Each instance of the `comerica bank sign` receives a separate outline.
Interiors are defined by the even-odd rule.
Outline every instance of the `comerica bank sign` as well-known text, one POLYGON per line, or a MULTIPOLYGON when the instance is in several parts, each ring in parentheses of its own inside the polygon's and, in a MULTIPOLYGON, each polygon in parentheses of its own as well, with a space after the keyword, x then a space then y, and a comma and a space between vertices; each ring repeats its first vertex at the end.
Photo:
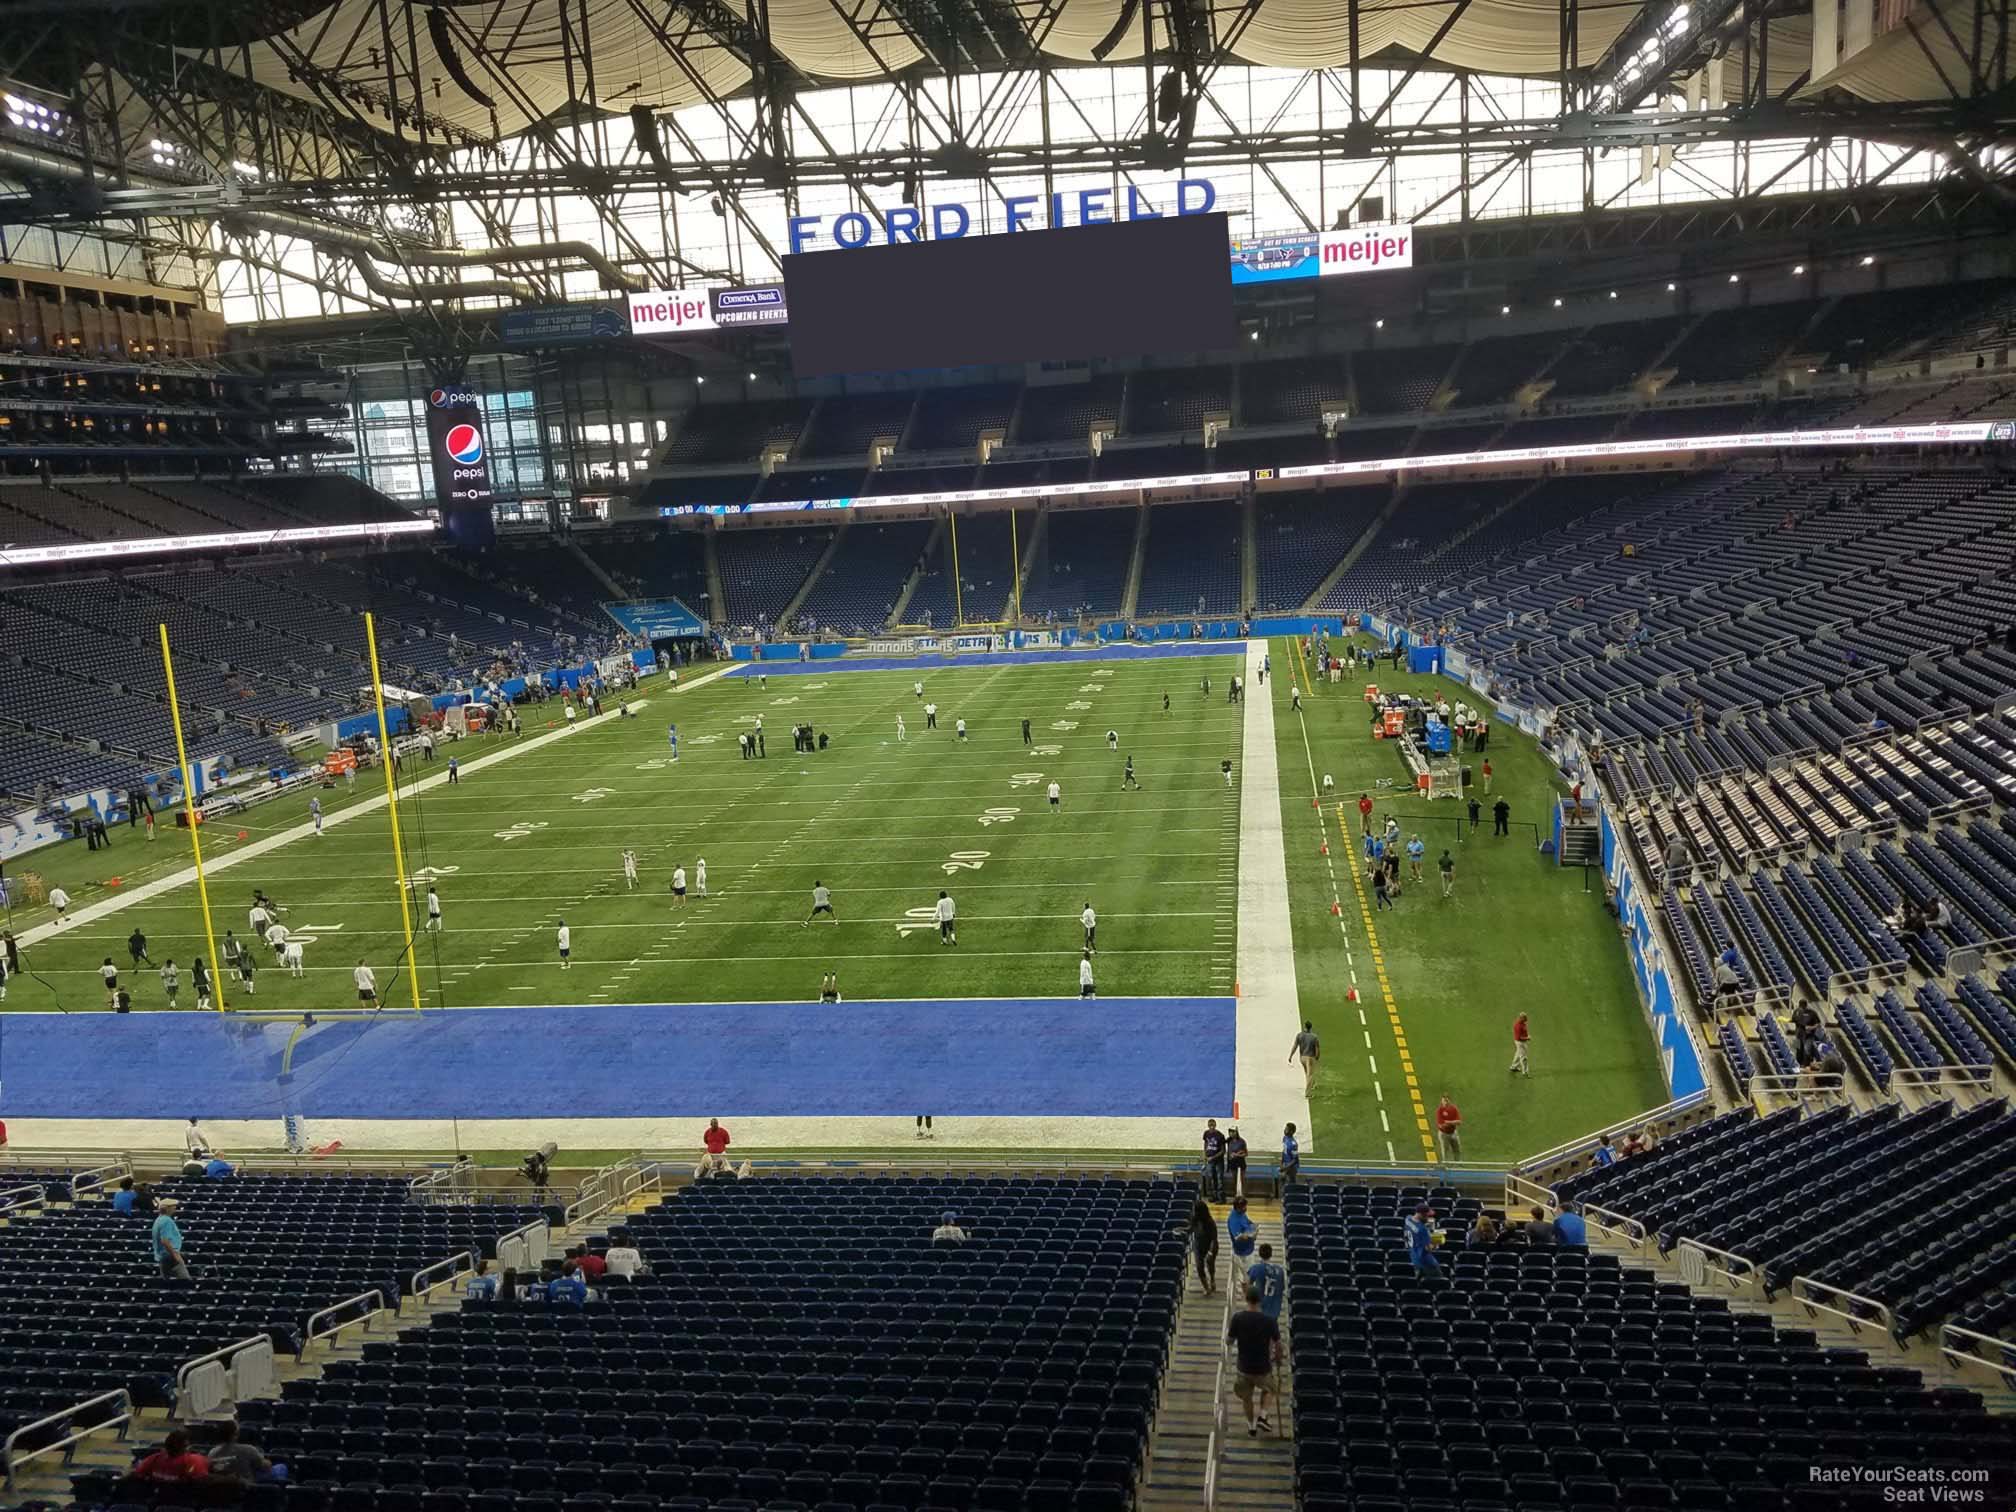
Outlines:
MULTIPOLYGON (((1130 184, 1123 189, 1097 188, 1040 195, 1007 196, 997 203, 1007 232, 1013 232, 1209 213, 1215 206, 1218 194, 1211 180, 1184 178, 1158 192, 1130 184)), ((879 217, 856 211, 833 216, 805 215, 791 217, 787 225, 790 254, 837 248, 848 249, 873 244, 955 239, 975 233, 975 208, 958 202, 943 202, 927 206, 903 205, 880 211, 879 217)))

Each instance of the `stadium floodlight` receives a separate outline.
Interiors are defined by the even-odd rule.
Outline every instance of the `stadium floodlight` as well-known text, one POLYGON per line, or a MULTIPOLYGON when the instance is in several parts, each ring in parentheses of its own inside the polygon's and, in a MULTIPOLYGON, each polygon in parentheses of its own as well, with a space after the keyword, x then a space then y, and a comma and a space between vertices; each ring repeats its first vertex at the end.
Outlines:
POLYGON ((1795 276, 1801 276, 1805 274, 1806 270, 1806 266, 1802 263, 1794 266, 1792 271, 1795 276))
POLYGON ((1509 305, 1501 306, 1501 316, 1508 316, 1511 312, 1511 308, 1509 305))
POLYGON ((1861 260, 1860 265, 1864 267, 1872 266, 1877 259, 1872 255, 1864 255, 1861 260))
POLYGON ((1552 304, 1554 308, 1558 309, 1563 306, 1563 299, 1557 296, 1553 299, 1552 304))
POLYGON ((747 373, 747 380, 752 382, 757 381, 759 375, 755 372, 751 371, 747 373))
POLYGON ((1125 38, 1139 14, 1140 0, 1125 0, 1112 27, 1091 47, 1091 55, 1095 61, 1104 62, 1125 38))
POLYGON ((1375 329, 1382 329, 1385 323, 1382 317, 1374 321, 1375 329))
POLYGON ((1740 274, 1733 272, 1728 275, 1728 281, 1732 284, 1740 282, 1740 274))
MULTIPOLYGON (((1677 292, 1677 283, 1669 281, 1666 286, 1667 292, 1677 292)), ((1614 290, 1611 295, 1612 298, 1617 297, 1614 290)))

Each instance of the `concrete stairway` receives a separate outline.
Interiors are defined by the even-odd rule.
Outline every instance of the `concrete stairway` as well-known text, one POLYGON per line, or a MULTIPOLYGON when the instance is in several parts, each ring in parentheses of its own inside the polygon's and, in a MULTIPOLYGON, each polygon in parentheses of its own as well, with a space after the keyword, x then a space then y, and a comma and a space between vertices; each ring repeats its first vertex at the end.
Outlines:
MULTIPOLYGON (((1232 1512, 1292 1512, 1294 1505, 1292 1426, 1286 1402, 1292 1399, 1292 1380, 1284 1351, 1282 1402, 1269 1404, 1269 1416, 1279 1434, 1247 1438, 1242 1408, 1232 1390, 1233 1368, 1225 1347, 1227 1299, 1234 1294, 1233 1262, 1222 1232, 1225 1206, 1213 1208, 1222 1226, 1215 1292, 1201 1292, 1191 1267, 1177 1318, 1176 1335, 1138 1503, 1140 1512, 1193 1512, 1203 1506, 1220 1403, 1214 1396, 1221 1360, 1225 1365, 1222 1430, 1219 1438, 1213 1507, 1232 1512)), ((1281 1225, 1278 1203, 1249 1200, 1249 1212, 1269 1241, 1280 1245, 1281 1225)))

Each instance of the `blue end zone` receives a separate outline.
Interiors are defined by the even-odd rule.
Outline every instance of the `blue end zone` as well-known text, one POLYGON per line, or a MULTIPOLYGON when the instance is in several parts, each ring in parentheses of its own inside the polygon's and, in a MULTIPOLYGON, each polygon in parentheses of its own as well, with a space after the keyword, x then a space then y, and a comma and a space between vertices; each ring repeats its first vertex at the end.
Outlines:
POLYGON ((936 652, 908 657, 831 657, 808 662, 772 661, 739 663, 725 675, 729 678, 823 674, 844 671, 915 671, 921 676, 928 672, 956 668, 1057 663, 1130 662, 1202 657, 1245 656, 1247 641, 1240 639, 1213 641, 1180 641, 1145 646, 1122 643, 1095 646, 945 654, 936 652))
POLYGON ((320 1020, 294 1043, 289 1076, 281 1068, 299 1020, 264 1021, 195 1013, 0 1015, 0 1116, 65 1118, 304 1117, 381 1119, 935 1115, 1184 1117, 1227 1116, 1234 1096, 1235 999, 1211 997, 848 1002, 840 1005, 762 1004, 493 1008, 320 1020))

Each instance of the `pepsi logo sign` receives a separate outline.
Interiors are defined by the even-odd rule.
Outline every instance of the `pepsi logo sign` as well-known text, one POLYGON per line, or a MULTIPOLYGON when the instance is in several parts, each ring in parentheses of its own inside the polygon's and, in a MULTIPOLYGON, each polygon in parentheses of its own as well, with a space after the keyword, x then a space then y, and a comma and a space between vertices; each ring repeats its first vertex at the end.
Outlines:
POLYGON ((429 391, 428 400, 429 407, 440 409, 461 405, 479 405, 481 399, 471 390, 452 390, 444 388, 435 388, 429 391))
POLYGON ((444 450, 452 461, 458 465, 469 466, 482 461, 484 451, 481 433, 475 426, 467 424, 457 424, 447 431, 443 441, 444 450))

